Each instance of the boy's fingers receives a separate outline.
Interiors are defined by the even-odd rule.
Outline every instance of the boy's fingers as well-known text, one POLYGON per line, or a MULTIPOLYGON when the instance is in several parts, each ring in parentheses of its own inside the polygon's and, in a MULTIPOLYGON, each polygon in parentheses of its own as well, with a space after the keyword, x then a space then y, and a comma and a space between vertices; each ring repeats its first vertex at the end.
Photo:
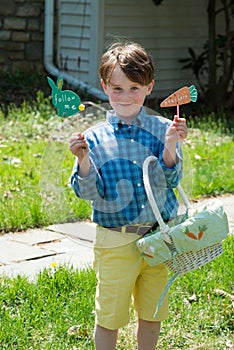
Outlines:
POLYGON ((187 130, 183 128, 179 129, 178 128, 177 133, 178 133, 180 137, 185 138, 187 137, 187 130))

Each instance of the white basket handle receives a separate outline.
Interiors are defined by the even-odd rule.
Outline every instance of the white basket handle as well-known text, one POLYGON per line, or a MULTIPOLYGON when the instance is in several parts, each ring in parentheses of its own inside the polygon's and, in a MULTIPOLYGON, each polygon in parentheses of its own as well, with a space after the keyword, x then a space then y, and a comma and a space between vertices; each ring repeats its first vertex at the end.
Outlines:
MULTIPOLYGON (((159 210, 156 202, 154 198, 154 195, 151 188, 150 184, 148 171, 150 162, 154 162, 158 160, 156 156, 150 156, 145 159, 145 160, 143 164, 143 179, 148 199, 150 203, 155 216, 159 224, 161 232, 167 232, 169 229, 168 225, 165 224, 162 218, 161 214, 159 210)), ((187 209, 191 208, 190 207, 190 204, 186 195, 180 184, 177 187, 177 188, 182 199, 187 209)))

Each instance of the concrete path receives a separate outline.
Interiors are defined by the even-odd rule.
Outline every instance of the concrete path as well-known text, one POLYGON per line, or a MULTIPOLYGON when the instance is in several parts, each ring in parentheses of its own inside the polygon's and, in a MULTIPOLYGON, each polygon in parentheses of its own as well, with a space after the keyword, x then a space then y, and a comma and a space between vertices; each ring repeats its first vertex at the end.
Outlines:
MULTIPOLYGON (((10 276, 25 275, 30 279, 34 279, 38 272, 46 268, 50 268, 53 264, 71 266, 75 268, 82 269, 92 265, 93 259, 93 244, 95 237, 95 224, 86 222, 71 223, 54 225, 41 229, 35 229, 24 232, 7 234, 0 236, 0 274, 10 276)), ((229 220, 230 233, 234 233, 234 195, 226 195, 219 197, 222 201, 229 220)), ((198 207, 203 200, 193 204, 198 207)))

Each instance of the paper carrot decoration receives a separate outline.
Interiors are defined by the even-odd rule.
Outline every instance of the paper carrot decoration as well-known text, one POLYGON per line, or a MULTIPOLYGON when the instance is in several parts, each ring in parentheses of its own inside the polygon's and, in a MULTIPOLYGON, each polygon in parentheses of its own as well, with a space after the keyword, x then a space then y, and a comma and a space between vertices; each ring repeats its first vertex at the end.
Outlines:
POLYGON ((54 82, 51 78, 47 77, 48 82, 52 90, 51 97, 52 95, 52 101, 53 105, 57 108, 57 112, 59 117, 68 117, 73 115, 85 109, 85 107, 81 102, 80 98, 77 94, 72 91, 68 90, 62 90, 63 83, 63 79, 62 77, 58 77, 56 84, 54 82))
POLYGON ((192 101, 192 102, 196 102, 197 98, 197 91, 194 85, 189 86, 191 87, 183 87, 172 94, 164 100, 162 102, 160 105, 160 107, 166 107, 177 106, 177 114, 179 117, 179 107, 180 105, 188 103, 192 101))
POLYGON ((162 107, 168 107, 180 105, 188 103, 192 101, 192 102, 196 102, 197 98, 197 91, 194 85, 189 86, 191 87, 183 87, 172 94, 163 101, 162 102, 160 105, 162 107))

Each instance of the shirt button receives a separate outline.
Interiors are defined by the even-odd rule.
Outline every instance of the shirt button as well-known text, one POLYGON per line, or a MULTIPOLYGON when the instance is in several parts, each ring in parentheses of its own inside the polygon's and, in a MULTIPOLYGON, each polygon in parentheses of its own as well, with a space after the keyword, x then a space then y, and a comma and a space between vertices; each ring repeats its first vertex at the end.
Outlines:
POLYGON ((141 205, 141 208, 144 208, 145 206, 146 205, 141 205))
POLYGON ((134 142, 134 139, 131 139, 131 142, 134 142))
POLYGON ((135 160, 134 159, 133 164, 137 164, 137 161, 135 160))
POLYGON ((137 186, 140 187, 141 187, 141 183, 137 183, 137 186))

